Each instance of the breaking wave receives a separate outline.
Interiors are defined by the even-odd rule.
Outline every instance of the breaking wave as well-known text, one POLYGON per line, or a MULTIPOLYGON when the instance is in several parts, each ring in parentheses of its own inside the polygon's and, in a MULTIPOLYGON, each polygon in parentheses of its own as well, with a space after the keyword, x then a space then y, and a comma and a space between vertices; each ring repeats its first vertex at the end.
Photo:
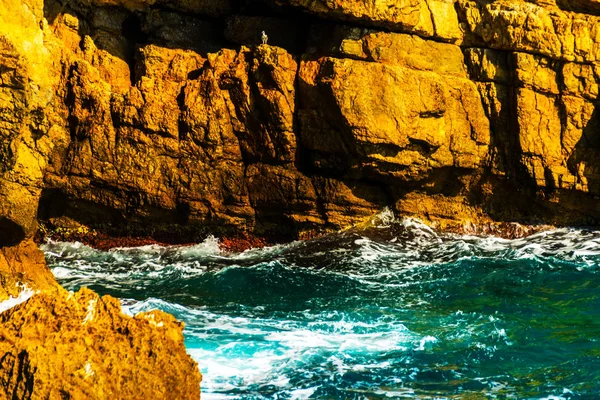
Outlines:
POLYGON ((41 246, 55 275, 64 286, 74 291, 83 286, 121 298, 125 313, 161 309, 186 322, 185 334, 188 351, 199 363, 203 376, 203 399, 406 398, 464 398, 569 398, 592 397, 600 392, 600 274, 600 233, 592 230, 559 229, 516 240, 436 233, 416 220, 397 220, 384 212, 369 226, 360 230, 351 230, 312 240, 230 254, 221 252, 214 237, 192 247, 149 246, 98 251, 77 243, 48 243, 41 246))

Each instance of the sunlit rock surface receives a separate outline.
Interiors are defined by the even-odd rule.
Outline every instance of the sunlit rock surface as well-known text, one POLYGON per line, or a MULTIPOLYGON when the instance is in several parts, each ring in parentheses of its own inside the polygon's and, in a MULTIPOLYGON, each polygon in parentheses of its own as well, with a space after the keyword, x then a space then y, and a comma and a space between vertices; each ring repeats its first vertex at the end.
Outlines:
POLYGON ((0 397, 14 399, 48 399, 69 397, 73 399, 158 398, 198 399, 200 395, 200 374, 195 363, 186 353, 183 345, 182 324, 169 315, 159 311, 138 314, 133 318, 122 314, 119 301, 109 296, 100 297, 89 289, 83 289, 75 294, 63 290, 58 294, 43 293, 35 295, 28 300, 0 314, 0 397))
POLYGON ((543 222, 559 224, 597 224, 598 216, 597 115, 598 77, 597 6, 593 3, 438 1, 266 1, 246 2, 77 1, 66 4, 53 0, 24 3, 5 0, 2 4, 1 53, 2 73, 2 170, 1 243, 12 246, 36 230, 36 219, 53 221, 65 216, 81 223, 121 234, 149 234, 169 226, 182 227, 180 240, 194 240, 211 231, 245 231, 260 235, 294 238, 306 232, 336 229, 361 221, 385 206, 443 225, 499 221, 543 222), (426 203, 440 201, 448 207, 412 207, 414 197, 426 203), (269 45, 259 45, 260 30, 269 29, 269 45))

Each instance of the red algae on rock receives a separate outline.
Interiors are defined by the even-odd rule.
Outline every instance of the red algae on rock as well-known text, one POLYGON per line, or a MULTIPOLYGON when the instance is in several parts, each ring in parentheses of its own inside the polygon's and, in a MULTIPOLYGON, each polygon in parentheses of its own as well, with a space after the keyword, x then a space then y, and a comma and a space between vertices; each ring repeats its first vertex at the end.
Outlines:
MULTIPOLYGON (((48 240, 70 242, 79 242, 96 249, 105 251, 113 248, 126 247, 136 247, 150 245, 157 245, 192 246, 213 235, 205 236, 200 233, 194 234, 188 234, 187 238, 194 238, 200 240, 185 240, 186 236, 181 236, 180 232, 175 232, 169 238, 168 231, 163 232, 159 235, 153 236, 113 236, 104 232, 89 228, 83 225, 67 226, 42 224, 34 239, 39 243, 48 240)), ((274 243, 276 241, 245 232, 232 235, 226 235, 218 239, 218 245, 221 250, 228 252, 240 252, 254 248, 261 248, 274 243)), ((307 236, 302 239, 310 238, 307 236)))
POLYGON ((226 237, 219 240, 219 248, 227 252, 241 252, 249 249, 256 248, 261 248, 269 245, 270 244, 266 239, 247 235, 246 236, 230 237, 226 237))

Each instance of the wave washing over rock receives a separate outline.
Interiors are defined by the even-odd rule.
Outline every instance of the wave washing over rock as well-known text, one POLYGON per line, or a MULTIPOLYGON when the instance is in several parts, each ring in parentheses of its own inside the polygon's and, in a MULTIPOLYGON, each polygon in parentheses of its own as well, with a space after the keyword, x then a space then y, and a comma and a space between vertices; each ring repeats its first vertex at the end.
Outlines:
POLYGON ((28 300, 31 296, 35 294, 35 292, 29 288, 25 286, 19 286, 19 292, 15 297, 11 296, 7 299, 3 301, 0 301, 0 313, 8 310, 28 300))
POLYGON ((402 398, 442 397, 447 398, 587 398, 600 392, 600 366, 599 362, 600 306, 597 294, 600 287, 600 231, 559 229, 516 240, 437 233, 415 220, 394 221, 384 215, 368 228, 343 232, 312 240, 230 254, 220 251, 214 239, 193 247, 164 247, 124 248, 103 252, 74 243, 48 243, 43 246, 49 264, 60 283, 71 290, 83 286, 118 297, 129 314, 159 308, 186 322, 185 339, 188 352, 199 362, 203 377, 203 399, 402 398))

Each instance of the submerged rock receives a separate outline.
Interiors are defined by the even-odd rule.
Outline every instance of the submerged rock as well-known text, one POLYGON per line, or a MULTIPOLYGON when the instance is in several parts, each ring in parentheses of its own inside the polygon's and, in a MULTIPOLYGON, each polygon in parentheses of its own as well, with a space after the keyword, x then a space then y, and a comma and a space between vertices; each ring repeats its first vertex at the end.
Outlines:
POLYGON ((185 351, 182 332, 183 325, 168 314, 158 311, 143 313, 130 317, 122 314, 119 301, 109 296, 100 297, 89 289, 83 289, 76 293, 61 292, 57 295, 45 293, 36 294, 28 300, 0 314, 0 397, 15 399, 44 399, 51 398, 94 399, 136 398, 145 399, 199 399, 201 377, 196 364, 185 351))

